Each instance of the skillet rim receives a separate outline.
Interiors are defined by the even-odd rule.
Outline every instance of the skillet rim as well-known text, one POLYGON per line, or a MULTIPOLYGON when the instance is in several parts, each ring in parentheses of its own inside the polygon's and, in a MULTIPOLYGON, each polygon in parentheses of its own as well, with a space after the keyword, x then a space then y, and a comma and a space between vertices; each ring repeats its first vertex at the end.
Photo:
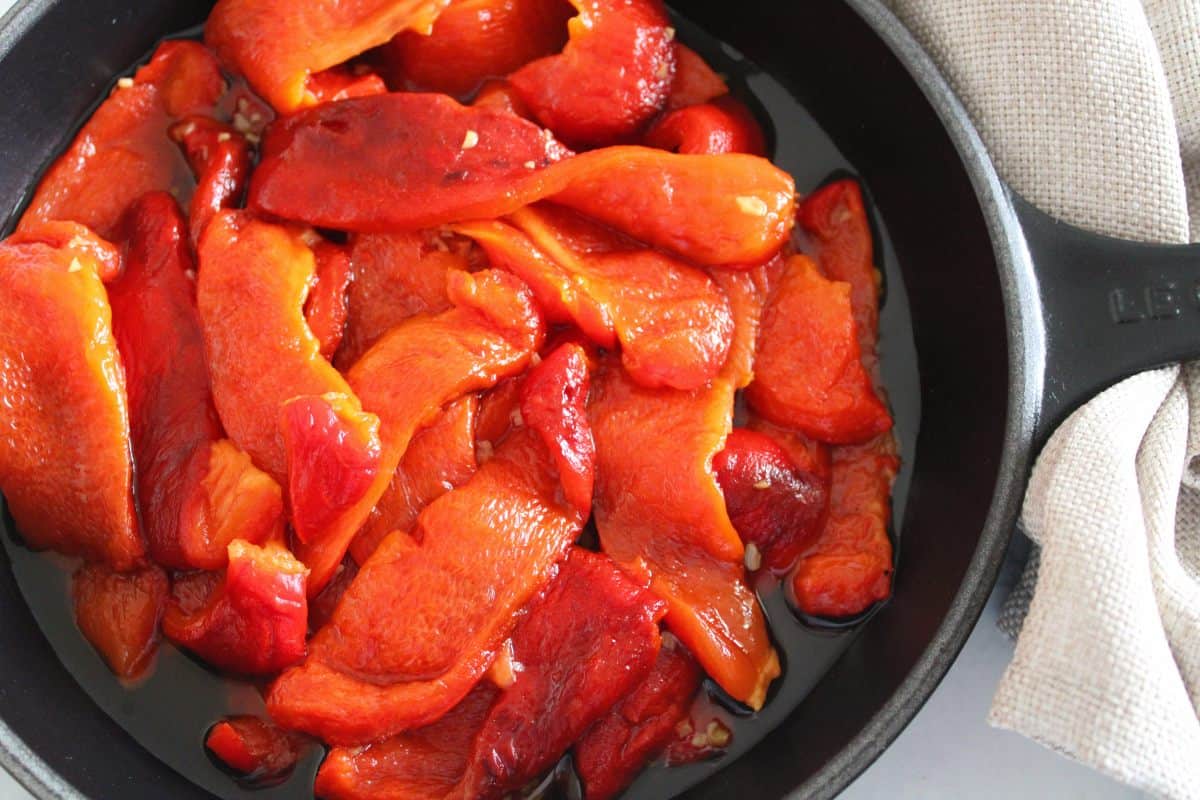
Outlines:
MULTIPOLYGON (((1008 362, 1008 406, 1000 465, 992 502, 975 552, 949 610, 907 677, 869 722, 836 756, 787 796, 791 798, 832 798, 841 792, 883 752, 917 714, 947 673, 974 627, 991 592, 1005 556, 1030 468, 1032 439, 1043 396, 1045 332, 1033 264, 1006 185, 1002 183, 967 112, 927 53, 881 0, 844 0, 889 48, 930 103, 955 148, 970 181, 991 240, 1005 310, 1008 362)), ((88 800, 27 746, 0 716, 0 764, 29 792, 42 800, 88 800)), ((40 18, 60 0, 20 0, 0 20, 0 62, 40 18)))

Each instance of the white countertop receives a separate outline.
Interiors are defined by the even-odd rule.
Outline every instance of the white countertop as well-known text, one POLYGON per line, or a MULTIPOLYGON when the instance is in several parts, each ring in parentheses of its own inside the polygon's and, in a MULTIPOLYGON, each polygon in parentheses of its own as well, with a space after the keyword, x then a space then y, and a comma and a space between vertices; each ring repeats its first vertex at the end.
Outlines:
MULTIPOLYGON (((999 605, 1015 574, 1015 566, 1010 564, 980 623, 953 668, 932 699, 884 756, 843 794, 842 800, 1006 800, 1013 797, 1102 800, 1134 800, 1145 796, 1078 766, 1014 734, 990 729, 985 722, 991 695, 1012 653, 1012 644, 995 626, 999 605)), ((0 800, 31 800, 30 795, 0 769, 0 800)), ((8 10, 16 0, 0 0, 0 15, 8 10)))

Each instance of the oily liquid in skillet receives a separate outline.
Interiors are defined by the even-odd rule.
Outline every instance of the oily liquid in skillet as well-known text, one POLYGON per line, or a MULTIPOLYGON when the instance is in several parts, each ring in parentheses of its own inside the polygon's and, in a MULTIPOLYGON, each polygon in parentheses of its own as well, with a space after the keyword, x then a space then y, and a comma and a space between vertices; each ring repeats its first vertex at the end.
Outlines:
MULTIPOLYGON (((75 627, 69 580, 76 563, 53 554, 31 552, 20 543, 6 514, 3 541, 21 592, 58 657, 94 701, 142 746, 178 772, 219 797, 263 800, 309 798, 323 751, 313 745, 286 782, 268 787, 240 783, 207 754, 203 741, 210 726, 228 714, 264 714, 264 705, 255 684, 224 678, 164 641, 152 674, 134 686, 126 686, 116 679, 75 627)), ((760 575, 758 589, 783 666, 783 676, 772 686, 765 708, 753 715, 722 696, 711 681, 706 682, 693 717, 701 729, 710 718, 719 717, 734 734, 728 750, 716 759, 681 767, 650 766, 623 796, 629 800, 658 800, 681 793, 731 762, 764 737, 798 705, 851 643, 856 632, 870 616, 836 626, 798 619, 775 580, 760 575)), ((772 160, 795 177, 798 190, 806 194, 833 177, 855 174, 852 166, 797 100, 779 83, 733 50, 677 16, 679 37, 727 78, 733 91, 754 109, 772 144, 772 160)), ((908 304, 885 223, 870 205, 876 233, 876 259, 885 276, 886 295, 881 315, 881 362, 903 461, 893 494, 893 518, 902 520, 919 420, 919 384, 908 304)), ((580 796, 566 759, 530 796, 547 798, 580 796)), ((900 559, 900 579, 906 569, 900 559)))

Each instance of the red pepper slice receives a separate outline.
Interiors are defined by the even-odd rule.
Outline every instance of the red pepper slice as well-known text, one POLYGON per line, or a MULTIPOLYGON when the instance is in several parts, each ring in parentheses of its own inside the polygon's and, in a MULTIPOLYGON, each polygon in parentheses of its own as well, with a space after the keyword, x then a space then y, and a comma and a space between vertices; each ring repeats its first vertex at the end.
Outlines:
POLYGON ((214 7, 205 25, 205 41, 234 70, 246 76, 253 88, 270 102, 277 112, 286 113, 320 102, 321 81, 314 88, 311 78, 387 41, 404 29, 426 32, 450 0, 309 0, 300 14, 291 0, 220 0, 214 7))
POLYGON ((131 572, 116 572, 102 563, 83 566, 74 574, 72 584, 76 622, 84 636, 97 650, 114 673, 121 679, 131 680, 143 677, 151 667, 159 644, 159 623, 165 607, 169 590, 166 574, 161 568, 154 566, 131 572))
POLYGON ((688 392, 638 387, 610 360, 594 379, 590 412, 597 448, 597 477, 595 517, 604 551, 628 569, 645 568, 652 577, 652 589, 669 603, 667 625, 688 647, 708 672, 732 697, 752 707, 762 707, 769 684, 779 673, 778 659, 770 642, 762 609, 744 581, 744 549, 725 508, 725 501, 710 465, 731 430, 736 375, 723 374, 709 388, 688 392))
POLYGON ((448 274, 448 294, 455 307, 435 317, 414 317, 383 336, 347 373, 347 380, 366 410, 379 415, 382 453, 378 475, 363 499, 339 518, 345 523, 312 541, 297 543, 297 554, 311 568, 310 589, 318 592, 333 574, 362 523, 388 487, 415 433, 434 420, 444 405, 472 392, 483 390, 524 369, 543 340, 543 322, 527 288, 510 274, 493 270, 472 274, 454 271, 448 274))
POLYGON ((174 121, 190 114, 210 114, 226 88, 216 58, 199 43, 174 39, 160 45, 152 58, 132 79, 122 80, 109 98, 97 109, 69 147, 45 174, 19 226, 22 230, 44 220, 70 220, 87 226, 105 238, 111 237, 127 208, 146 192, 175 190, 182 201, 190 199, 194 183, 187 163, 166 133, 174 121))
POLYGON ((454 708, 433 724, 397 735, 363 747, 333 747, 323 762, 316 778, 315 794, 325 800, 427 800, 451 797, 467 767, 472 745, 499 691, 487 681, 481 683, 454 708))
POLYGON ((0 430, 0 487, 19 529, 31 547, 75 554, 127 571, 140 563, 145 549, 134 510, 129 417, 124 373, 111 326, 111 312, 102 280, 115 278, 120 262, 118 251, 79 224, 62 222, 28 226, 0 244, 0 404, 5 408, 5 423, 0 430))
POLYGON ((264 158, 251 183, 249 207, 318 226, 362 232, 409 230, 501 216, 548 197, 646 242, 702 264, 757 264, 773 255, 785 243, 794 223, 794 185, 791 177, 762 158, 738 154, 715 156, 673 154, 649 148, 614 147, 573 156, 539 128, 504 111, 464 107, 441 95, 397 94, 346 101, 307 110, 275 124, 265 142, 264 158))
POLYGON ((714 458, 713 467, 723 492, 730 519, 748 548, 753 543, 764 565, 776 572, 785 572, 793 566, 803 551, 820 533, 828 505, 829 487, 819 476, 801 470, 781 447, 765 435, 741 428, 731 432, 722 451, 714 458))
POLYGON ((679 737, 678 726, 686 721, 703 676, 696 662, 673 637, 665 637, 651 673, 621 702, 593 725, 574 747, 574 764, 588 800, 606 800, 617 796, 658 754, 679 737))
POLYGON ((623 364, 633 379, 648 387, 699 388, 714 377, 728 357, 733 325, 728 300, 710 278, 694 267, 628 241, 568 211, 547 206, 522 209, 512 215, 510 224, 497 221, 459 224, 454 229, 477 240, 494 263, 517 274, 533 288, 553 322, 572 322, 598 345, 613 348, 620 341, 623 364))
POLYGON ((766 139, 757 121, 746 106, 736 99, 727 95, 709 103, 691 106, 668 113, 653 125, 645 136, 645 145, 674 152, 692 154, 744 153, 761 156, 766 156, 766 139))
POLYGON ((346 249, 327 241, 320 241, 312 248, 316 262, 315 284, 311 290, 305 306, 305 318, 310 330, 320 343, 320 354, 330 361, 339 349, 343 340, 349 316, 348 290, 354 278, 353 266, 350 255, 346 249))
POLYGON ((350 551, 357 563, 364 563, 388 534, 395 530, 411 531, 421 511, 440 496, 466 482, 476 472, 475 429, 479 401, 473 394, 450 405, 434 422, 414 436, 387 490, 350 546, 350 551))
POLYGON ((197 243, 204 228, 219 210, 236 207, 244 194, 250 171, 250 145, 246 138, 232 127, 206 116, 191 115, 169 128, 169 136, 181 146, 196 180, 196 188, 190 203, 189 220, 192 242, 197 243))
POLYGON ((666 605, 624 573, 607 557, 575 547, 544 594, 529 604, 527 614, 512 635, 512 660, 521 666, 512 685, 506 688, 490 711, 476 739, 471 764, 460 786, 463 797, 498 798, 516 790, 548 769, 595 722, 651 672, 660 648, 658 621, 666 611, 666 605))
POLYGON ((354 279, 347 291, 347 322, 342 344, 334 363, 347 370, 385 333, 411 316, 423 313, 438 313, 452 307, 446 289, 448 272, 452 270, 470 271, 471 265, 466 241, 430 230, 392 234, 367 234, 355 236, 351 246, 350 259, 354 279))
POLYGON ((357 64, 352 67, 345 65, 338 66, 310 76, 306 85, 306 103, 319 104, 387 93, 387 87, 382 77, 372 71, 363 64, 357 64))
POLYGON ((163 629, 168 638, 220 669, 243 675, 270 675, 304 658, 307 627, 306 568, 279 543, 269 543, 261 548, 237 539, 229 547, 229 565, 222 579, 214 573, 201 573, 199 578, 187 581, 182 590, 177 586, 163 619, 163 629))
POLYGON ((681 43, 676 43, 676 66, 675 77, 666 104, 666 110, 671 111, 690 106, 708 103, 728 93, 728 88, 724 80, 707 63, 699 54, 681 43))
POLYGON ((610 145, 634 134, 663 108, 674 79, 675 65, 674 30, 661 0, 571 0, 579 14, 568 23, 570 38, 562 54, 545 57, 520 69, 508 78, 537 119, 565 141, 583 146, 610 145))
POLYGON ((567 40, 567 21, 575 13, 567 0, 460 0, 450 4, 437 19, 428 35, 409 31, 397 35, 382 51, 392 85, 413 90, 445 93, 462 99, 472 94, 485 79, 503 77, 533 60, 559 52, 567 40))
POLYGON ((544 443, 555 461, 567 501, 584 516, 590 515, 594 483, 595 445, 587 416, 587 403, 590 384, 588 357, 583 348, 573 344, 564 344, 550 354, 529 372, 521 387, 521 412, 523 420, 541 435, 544 443))
POLYGON ((865 445, 835 448, 833 452, 831 496, 829 519, 819 537, 797 567, 790 584, 794 603, 804 612, 814 616, 836 618, 857 615, 890 595, 893 566, 893 551, 887 528, 890 512, 890 491, 899 463, 891 436, 885 436, 865 445))
POLYGON ((813 262, 803 255, 788 259, 787 268, 765 312, 756 356, 755 379, 745 394, 752 408, 775 423, 796 428, 818 440, 839 444, 861 443, 891 429, 892 419, 873 388, 871 379, 862 362, 858 333, 853 319, 849 284, 824 279, 813 262))
POLYGON ((282 730, 269 722, 253 716, 236 716, 224 719, 208 731, 205 745, 221 762, 253 784, 262 786, 282 779, 292 772, 306 743, 303 737, 282 730))
POLYGON ((271 688, 266 701, 272 717, 287 727, 307 731, 337 745, 363 744, 434 722, 457 704, 489 669, 498 648, 516 624, 518 611, 552 578, 553 569, 582 529, 583 517, 557 498, 561 491, 552 460, 535 432, 525 429, 509 437, 466 485, 437 499, 420 514, 416 533, 421 545, 401 531, 388 536, 364 565, 330 621, 312 640, 309 658, 299 667, 285 672, 271 688))

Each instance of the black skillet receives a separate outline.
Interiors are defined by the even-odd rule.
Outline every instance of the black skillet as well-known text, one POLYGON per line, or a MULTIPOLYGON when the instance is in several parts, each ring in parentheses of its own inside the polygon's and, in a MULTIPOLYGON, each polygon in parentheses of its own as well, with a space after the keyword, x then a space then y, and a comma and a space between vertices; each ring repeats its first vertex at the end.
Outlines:
MULTIPOLYGON (((1056 222, 1025 203, 1000 182, 963 109, 924 53, 877 0, 680 0, 681 36, 729 71, 737 88, 770 118, 777 157, 806 191, 842 171, 860 176, 870 194, 889 289, 884 311, 884 364, 906 462, 896 494, 897 528, 903 542, 893 600, 860 624, 833 631, 790 618, 777 594, 765 600, 787 663, 787 676, 759 719, 734 719, 736 750, 724 759, 671 774, 652 769, 630 796, 653 799, 686 790, 688 797, 832 797, 870 764, 911 719, 947 671, 978 617, 1006 551, 1034 453, 1068 412, 1097 391, 1141 369, 1200 355, 1200 251, 1189 247, 1157 247, 1101 238, 1056 222), (721 49, 704 32, 730 45, 721 49)), ((71 626, 61 565, 25 550, 10 531, 0 552, 0 762, 40 798, 305 797, 318 754, 312 754, 291 783, 256 794, 235 784, 202 756, 203 725, 221 703, 252 704, 253 691, 243 686, 231 694, 195 663, 168 649, 152 681, 128 693, 116 685, 71 626)), ((30 0, 0 20, 0 196, 10 229, 31 185, 114 79, 145 55, 160 37, 200 24, 211 4, 197 0, 30 0)))

